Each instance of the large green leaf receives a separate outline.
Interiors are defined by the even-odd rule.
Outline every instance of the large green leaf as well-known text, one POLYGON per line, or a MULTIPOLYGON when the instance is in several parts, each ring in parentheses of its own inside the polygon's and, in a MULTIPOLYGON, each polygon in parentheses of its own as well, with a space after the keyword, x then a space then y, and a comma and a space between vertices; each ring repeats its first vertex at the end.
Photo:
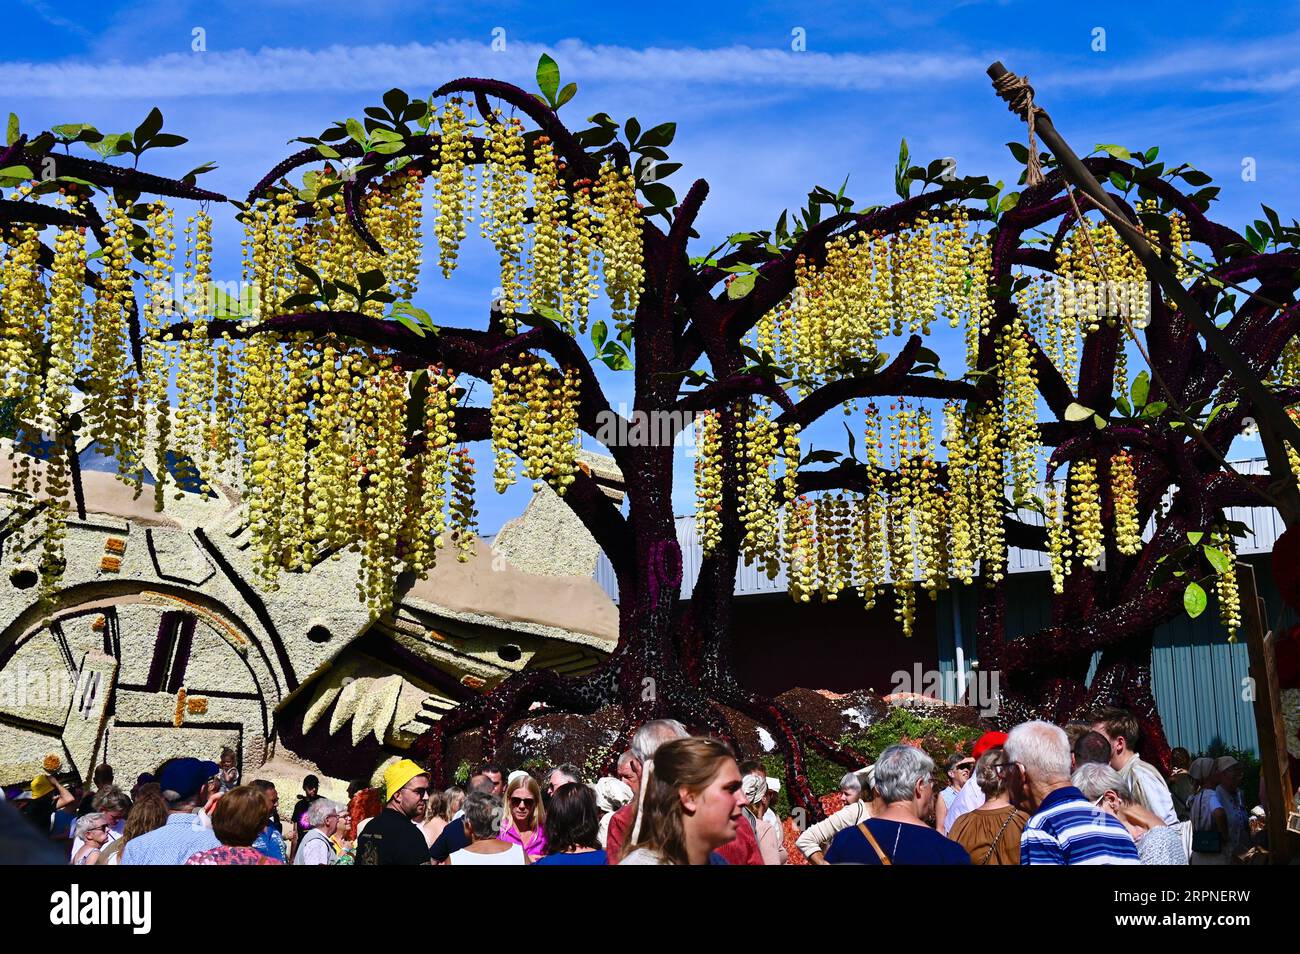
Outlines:
POLYGON ((557 62, 544 52, 539 59, 536 71, 536 77, 539 88, 549 104, 556 105, 556 93, 559 87, 560 73, 557 62))
POLYGON ((727 295, 729 299, 736 300, 746 297, 752 290, 754 286, 756 277, 756 272, 744 275, 740 275, 733 279, 727 287, 727 295))
POLYGON ((1202 549, 1207 559, 1219 575, 1225 575, 1231 572, 1233 565, 1232 559, 1225 552, 1218 548, 1206 544, 1202 549))
POLYGON ((643 134, 636 145, 643 147, 649 146, 666 147, 671 143, 675 135, 676 126, 675 122, 665 122, 650 129, 643 134))
POLYGON ((137 147, 142 147, 152 139, 161 129, 163 125, 163 115, 158 108, 154 107, 148 115, 136 129, 133 140, 137 147))
POLYGON ((1150 376, 1148 372, 1144 370, 1137 375, 1132 384, 1130 390, 1134 408, 1140 408, 1146 405, 1148 399, 1150 383, 1150 376))
POLYGON ((1072 402, 1065 410, 1064 417, 1066 421, 1076 422, 1088 419, 1095 413, 1092 409, 1077 403, 1072 402))
POLYGON ((1184 606, 1189 616, 1196 619, 1206 608, 1208 601, 1207 596, 1203 588, 1197 582, 1190 582, 1184 592, 1184 606))

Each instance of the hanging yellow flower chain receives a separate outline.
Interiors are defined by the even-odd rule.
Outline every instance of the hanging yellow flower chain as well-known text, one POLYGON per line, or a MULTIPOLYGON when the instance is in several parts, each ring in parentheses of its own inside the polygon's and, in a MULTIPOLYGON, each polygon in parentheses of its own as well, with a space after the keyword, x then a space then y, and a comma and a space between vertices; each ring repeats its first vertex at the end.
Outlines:
POLYGON ((1125 450, 1121 450, 1111 458, 1110 465, 1111 494, 1114 508, 1115 536, 1117 550, 1122 554, 1131 556, 1138 553, 1142 546, 1141 528, 1138 520, 1136 478, 1131 455, 1125 450))
POLYGON ((473 144, 471 140, 472 128, 477 122, 468 120, 459 98, 450 98, 439 113, 439 149, 436 191, 437 201, 434 232, 439 248, 439 265, 445 278, 449 278, 457 263, 460 244, 466 236, 475 176, 468 160, 473 144))
POLYGON ((1070 492, 1072 532, 1076 544, 1075 553, 1085 565, 1095 569, 1104 554, 1104 546, 1100 494, 1095 461, 1089 458, 1072 461, 1070 468, 1070 492))
POLYGON ((644 278, 641 208, 636 196, 636 180, 631 168, 619 169, 608 161, 602 165, 595 193, 595 208, 601 220, 601 249, 606 290, 609 297, 614 324, 620 331, 630 326, 638 306, 644 278))

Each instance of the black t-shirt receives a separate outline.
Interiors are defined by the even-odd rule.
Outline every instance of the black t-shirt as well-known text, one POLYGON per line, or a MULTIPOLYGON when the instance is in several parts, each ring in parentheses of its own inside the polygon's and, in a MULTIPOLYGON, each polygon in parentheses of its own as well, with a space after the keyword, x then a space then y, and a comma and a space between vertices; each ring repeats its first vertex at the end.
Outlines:
POLYGON ((435 862, 445 861, 452 853, 468 846, 471 842, 462 816, 447 824, 432 845, 430 849, 431 856, 435 862))
POLYGON ((318 794, 311 796, 302 795, 295 803, 292 814, 292 820, 297 837, 301 838, 312 826, 306 823, 305 814, 312 804, 322 796, 318 794))
POLYGON ((430 862, 430 850, 420 829, 406 817, 393 809, 385 808, 380 814, 368 822, 358 838, 354 864, 359 865, 418 865, 430 862))

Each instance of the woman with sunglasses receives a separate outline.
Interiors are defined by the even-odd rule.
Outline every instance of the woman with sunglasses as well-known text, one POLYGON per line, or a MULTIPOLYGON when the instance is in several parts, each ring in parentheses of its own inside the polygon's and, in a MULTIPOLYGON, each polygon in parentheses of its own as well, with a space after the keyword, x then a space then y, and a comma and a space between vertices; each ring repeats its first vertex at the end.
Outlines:
POLYGON ((946 762, 946 773, 950 784, 938 793, 938 797, 935 801, 935 826, 937 831, 943 832, 947 829, 944 824, 945 815, 962 788, 970 779, 975 770, 975 758, 958 752, 951 755, 946 762))
POLYGON ((75 836, 82 844, 70 860, 73 865, 96 864, 101 850, 109 840, 108 830, 113 820, 105 813, 91 812, 76 820, 75 836))
POLYGON ((502 841, 520 846, 530 861, 534 861, 546 854, 546 839, 540 785, 529 775, 522 775, 508 783, 505 795, 505 816, 497 837, 502 841))

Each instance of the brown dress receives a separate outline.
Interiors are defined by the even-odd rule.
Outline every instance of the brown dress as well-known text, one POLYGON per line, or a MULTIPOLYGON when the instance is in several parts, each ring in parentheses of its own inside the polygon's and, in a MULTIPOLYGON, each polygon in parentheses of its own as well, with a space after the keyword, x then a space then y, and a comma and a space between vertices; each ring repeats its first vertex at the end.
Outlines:
POLYGON ((978 809, 965 813, 953 824, 949 837, 967 850, 973 865, 1019 865, 1021 834, 1029 817, 1027 813, 1011 807, 1001 807, 990 809, 978 809), (996 837, 998 841, 990 857, 989 850, 996 837))

